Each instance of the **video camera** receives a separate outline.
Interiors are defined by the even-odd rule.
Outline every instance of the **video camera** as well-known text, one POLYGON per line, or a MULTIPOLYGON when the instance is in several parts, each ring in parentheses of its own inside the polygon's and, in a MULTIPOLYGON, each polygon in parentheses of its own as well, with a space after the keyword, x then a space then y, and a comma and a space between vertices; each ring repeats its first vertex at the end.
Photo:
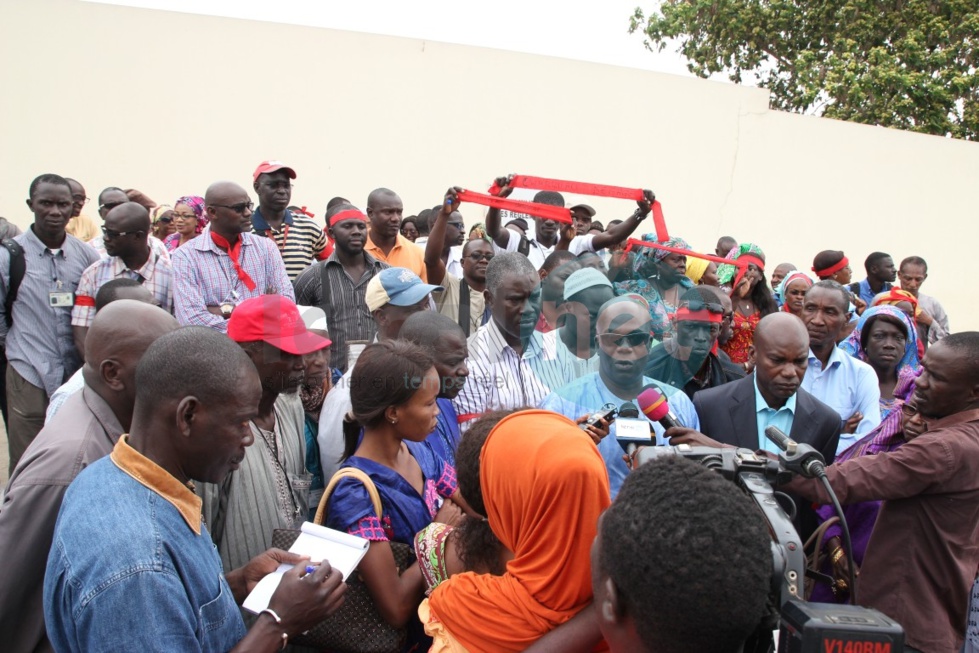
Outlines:
MULTIPOLYGON (((802 542, 789 517, 778 501, 773 486, 790 479, 793 471, 798 471, 797 450, 805 446, 789 441, 792 446, 779 462, 747 449, 701 447, 687 445, 665 446, 648 446, 638 450, 635 459, 637 465, 665 456, 681 456, 716 471, 746 492, 765 516, 772 539, 773 569, 766 615, 743 649, 743 653, 771 653, 774 649, 773 631, 779 629, 778 653, 901 653, 904 649, 904 635, 902 627, 878 611, 860 606, 814 603, 804 601, 805 555, 802 542)), ((802 465, 812 465, 810 458, 802 465)))

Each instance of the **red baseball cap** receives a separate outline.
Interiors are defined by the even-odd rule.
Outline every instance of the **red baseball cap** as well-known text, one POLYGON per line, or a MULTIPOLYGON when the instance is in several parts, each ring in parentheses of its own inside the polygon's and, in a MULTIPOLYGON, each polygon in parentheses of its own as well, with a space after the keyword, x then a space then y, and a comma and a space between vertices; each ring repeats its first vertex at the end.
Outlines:
POLYGON ((277 160, 269 160, 261 162, 253 174, 253 181, 257 181, 258 177, 262 174, 271 173, 280 170, 286 170, 291 179, 296 179, 296 174, 293 169, 282 162, 277 160))
POLYGON ((296 304, 291 300, 281 295, 264 295, 248 299, 235 307, 228 321, 228 336, 237 343, 263 341, 285 352, 296 355, 304 355, 323 349, 331 344, 330 340, 308 331, 296 304))

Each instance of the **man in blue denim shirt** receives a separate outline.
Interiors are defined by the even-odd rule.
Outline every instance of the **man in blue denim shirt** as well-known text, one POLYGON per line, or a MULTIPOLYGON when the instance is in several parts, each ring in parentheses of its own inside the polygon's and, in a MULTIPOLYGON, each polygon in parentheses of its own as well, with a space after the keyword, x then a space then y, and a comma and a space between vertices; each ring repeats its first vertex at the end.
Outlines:
POLYGON ((190 479, 217 483, 240 464, 253 440, 248 424, 257 414, 261 388, 256 369, 242 349, 222 334, 200 327, 187 327, 163 336, 148 349, 136 371, 137 396, 130 434, 122 436, 109 457, 99 460, 80 473, 66 493, 55 530, 44 581, 45 617, 49 638, 56 651, 273 651, 285 646, 289 637, 309 628, 339 606, 345 587, 326 561, 309 574, 301 564, 285 574, 268 607, 247 633, 237 606, 258 581, 282 562, 296 564, 303 558, 283 551, 270 550, 223 576, 221 562, 201 517, 201 501, 193 492, 190 479))

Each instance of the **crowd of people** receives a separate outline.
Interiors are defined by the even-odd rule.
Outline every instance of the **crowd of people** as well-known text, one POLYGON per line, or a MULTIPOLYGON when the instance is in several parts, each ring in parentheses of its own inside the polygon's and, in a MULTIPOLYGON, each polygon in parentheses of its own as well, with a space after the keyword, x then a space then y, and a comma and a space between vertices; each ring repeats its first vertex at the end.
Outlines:
MULTIPOLYGON (((467 232, 458 188, 449 188, 438 204, 406 218, 399 194, 383 187, 368 194, 364 212, 343 196, 330 200, 322 220, 292 199, 295 170, 280 161, 263 161, 252 173, 251 190, 225 180, 161 206, 137 189, 106 188, 97 195, 98 221, 84 213, 89 197, 81 182, 53 174, 38 175, 27 191, 33 221, 22 233, 8 222, 0 254, 0 339, 4 344, 2 405, 10 452, 10 476, 0 508, 0 638, 9 652, 118 650, 205 651, 302 649, 295 641, 342 605, 348 587, 326 560, 309 560, 271 546, 276 529, 296 529, 319 512, 326 526, 371 542, 356 571, 380 620, 401 636, 400 651, 736 651, 764 618, 773 566, 765 518, 731 482, 678 456, 638 465, 617 438, 620 421, 595 414, 633 404, 650 387, 664 395, 679 426, 644 420, 649 444, 747 448, 773 457, 780 451, 764 434, 771 425, 821 452, 854 539, 849 559, 825 487, 798 477, 782 488, 801 543, 813 535, 813 564, 827 580, 811 586, 811 600, 872 606, 904 627, 908 652, 979 651, 974 582, 979 568, 979 332, 953 332, 940 302, 920 292, 929 268, 920 256, 869 253, 859 282, 844 251, 814 251, 812 260, 770 265, 761 245, 722 236, 713 251, 639 231, 652 210, 647 191, 631 214, 599 222, 588 204, 569 206, 570 222, 493 208, 467 232), (259 580, 282 564, 293 565, 261 614, 246 614, 238 607, 259 580)), ((564 208, 563 194, 544 190, 527 206, 564 208)), ((505 176, 493 184, 502 199, 514 190, 505 176)))

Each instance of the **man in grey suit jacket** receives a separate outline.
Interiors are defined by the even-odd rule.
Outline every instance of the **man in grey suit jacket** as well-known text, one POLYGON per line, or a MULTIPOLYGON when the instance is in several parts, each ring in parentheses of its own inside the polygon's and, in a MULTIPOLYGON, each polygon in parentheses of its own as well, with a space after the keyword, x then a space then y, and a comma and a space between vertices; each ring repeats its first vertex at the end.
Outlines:
MULTIPOLYGON (((797 442, 809 444, 823 454, 827 464, 834 460, 841 429, 841 416, 800 387, 808 362, 809 345, 808 334, 802 320, 788 313, 776 313, 762 318, 756 329, 750 355, 755 372, 746 378, 699 392, 694 397, 694 404, 701 422, 701 432, 684 429, 672 429, 665 434, 672 444, 686 443, 705 446, 732 446, 777 453, 779 449, 764 436, 764 429, 771 425, 777 426, 797 442)), ((797 511, 796 526, 804 540, 818 523, 809 502, 796 500, 797 511)))

